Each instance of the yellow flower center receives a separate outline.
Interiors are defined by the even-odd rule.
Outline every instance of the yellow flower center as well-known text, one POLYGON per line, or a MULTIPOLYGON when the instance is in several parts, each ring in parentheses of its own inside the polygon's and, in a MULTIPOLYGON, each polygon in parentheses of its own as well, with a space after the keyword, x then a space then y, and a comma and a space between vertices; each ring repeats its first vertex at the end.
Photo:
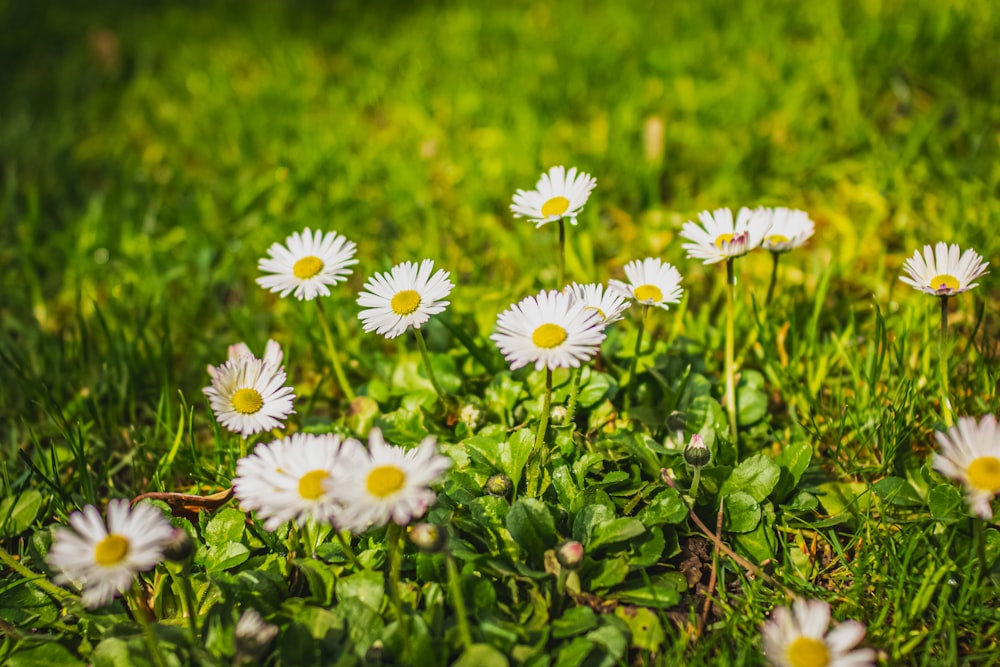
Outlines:
POLYGON ((94 558, 97 564, 106 567, 115 566, 124 560, 128 554, 130 549, 130 541, 125 537, 116 533, 111 533, 96 545, 94 553, 94 558))
POLYGON ((565 197, 561 196, 557 196, 550 199, 543 204, 541 208, 541 214, 546 217, 551 216, 557 216, 563 214, 569 207, 570 201, 565 197))
POLYGON ((663 295, 661 290, 657 286, 650 284, 644 284, 634 289, 635 298, 640 301, 648 301, 659 302, 663 300, 663 295))
POLYGON ((988 491, 994 493, 1000 490, 1000 459, 992 456, 985 456, 976 459, 971 462, 967 468, 967 475, 970 485, 979 490, 988 491))
POLYGON ((793 667, 826 667, 830 664, 829 655, 829 650, 825 642, 807 636, 799 636, 789 646, 786 653, 787 663, 793 667))
POLYGON ((394 295, 391 301, 391 309, 398 315, 409 315, 416 311, 420 305, 421 301, 420 295, 415 290, 402 290, 394 295))
POLYGON ((783 235, 778 234, 774 234, 767 237, 768 242, 773 245, 781 244, 790 243, 790 239, 783 235))
POLYGON ((300 479, 298 485, 298 490, 301 497, 307 500, 315 500, 321 497, 324 493, 323 482, 331 476, 326 470, 313 470, 303 475, 300 479))
POLYGON ((724 244, 733 242, 734 235, 729 233, 725 233, 718 236, 715 241, 715 245, 719 248, 723 250, 724 244))
POLYGON ((948 274, 942 274, 934 277, 930 282, 930 287, 937 291, 945 290, 952 291, 959 289, 960 285, 959 281, 954 277, 948 274))
POLYGON ((235 392, 232 398, 232 404, 234 409, 241 414, 253 414, 259 411, 263 405, 263 401, 262 397, 258 391, 252 388, 244 388, 235 392))
POLYGON ((385 498, 397 492, 404 486, 406 479, 406 474, 396 466, 392 465, 386 465, 373 468, 368 475, 366 484, 368 492, 380 498, 385 498))
POLYGON ((322 260, 314 256, 307 256, 297 260, 293 266, 293 273, 297 279, 304 280, 314 277, 323 270, 324 264, 322 260))
POLYGON ((601 317, 602 321, 607 319, 607 317, 603 310, 598 307, 594 306, 585 306, 584 310, 593 310, 597 312, 600 317, 601 317))
POLYGON ((564 342, 567 337, 567 333, 564 328, 556 324, 547 323, 536 328, 532 335, 532 342, 538 347, 548 349, 555 348, 564 342))

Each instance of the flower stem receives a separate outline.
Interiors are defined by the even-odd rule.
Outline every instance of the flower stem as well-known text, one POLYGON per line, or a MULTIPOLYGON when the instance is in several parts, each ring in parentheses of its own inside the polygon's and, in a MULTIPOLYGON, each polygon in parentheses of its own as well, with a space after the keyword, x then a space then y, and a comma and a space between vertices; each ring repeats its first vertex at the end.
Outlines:
POLYGON ((453 557, 450 553, 445 553, 445 561, 449 582, 449 587, 455 609, 459 635, 465 649, 469 649, 472 644, 472 639, 467 616, 467 612, 460 581, 459 573, 453 557))
POLYGON ((637 334, 633 357, 630 366, 627 384, 625 388, 625 403, 626 409, 631 407, 633 389, 635 386, 635 377, 637 370, 637 365, 641 350, 646 318, 649 306, 643 303, 640 310, 637 334))
POLYGON ((422 358, 427 371, 428 377, 432 385, 443 405, 448 406, 448 401, 446 395, 439 384, 434 372, 426 342, 421 330, 416 327, 414 330, 422 358))
POLYGON ((365 569, 358 559, 351 545, 350 540, 346 538, 344 532, 340 531, 336 531, 337 538, 348 560, 357 570, 361 570, 365 569))
POLYGON ((766 295, 765 308, 769 306, 772 300, 777 280, 780 255, 780 253, 772 252, 773 264, 769 287, 766 295))
POLYGON ((949 395, 949 376, 948 361, 945 352, 948 333, 948 295, 942 295, 940 299, 941 311, 941 318, 938 342, 938 355, 940 378, 941 400, 941 408, 945 424, 949 428, 953 423, 949 395))
POLYGON ((727 274, 727 311, 725 353, 726 403, 730 425, 731 435, 737 461, 739 460, 738 441, 737 409, 735 394, 735 374, 734 361, 735 329, 734 296, 736 280, 734 266, 735 258, 728 258, 726 262, 727 274))
POLYGON ((529 463, 527 486, 527 497, 535 497, 537 490, 541 483, 542 471, 548 457, 548 451, 545 444, 545 438, 551 407, 552 379, 552 369, 546 368, 546 387, 536 435, 535 445, 532 455, 533 463, 529 463))
POLYGON ((692 483, 689 491, 692 501, 692 505, 697 504, 697 494, 699 489, 701 474, 701 466, 695 466, 692 483))
POLYGON ((166 667, 166 661, 160 649, 160 645, 154 634, 148 610, 141 602, 138 579, 136 579, 130 593, 125 596, 135 619, 141 627, 144 641, 154 663, 158 667, 166 667))
POLYGON ((979 579, 982 580, 986 578, 988 570, 988 563, 986 553, 986 533, 985 535, 987 521, 978 517, 972 517, 973 524, 974 538, 976 542, 977 554, 980 565, 979 579))
POLYGON ((319 312, 319 320, 324 336, 327 347, 328 354, 337 380, 340 387, 349 401, 355 400, 355 395, 348 381, 339 359, 339 355, 334 344, 332 333, 329 326, 321 300, 317 298, 313 300, 317 305, 319 312))
POLYGON ((571 389, 567 409, 566 423, 571 426, 572 431, 575 431, 575 425, 574 418, 582 376, 582 366, 575 368, 572 372, 571 389))
POLYGON ((557 282, 556 289, 561 290, 564 284, 565 270, 565 221, 561 217, 558 222, 558 232, 559 234, 557 260, 557 282))
POLYGON ((72 594, 50 582, 42 575, 33 572, 12 556, 4 549, 0 546, 0 562, 7 566, 33 584, 47 593, 59 599, 64 599, 72 596, 72 594))
POLYGON ((398 620, 402 627, 404 623, 403 608, 400 592, 400 576, 402 555, 401 538, 403 528, 391 520, 387 526, 386 539, 388 544, 390 597, 398 620))
POLYGON ((186 610, 188 618, 188 625, 193 645, 197 645, 199 637, 197 625, 197 608, 194 598, 194 594, 190 579, 190 558, 182 564, 168 564, 167 567, 168 572, 175 585, 179 585, 181 589, 182 595, 183 606, 186 610))

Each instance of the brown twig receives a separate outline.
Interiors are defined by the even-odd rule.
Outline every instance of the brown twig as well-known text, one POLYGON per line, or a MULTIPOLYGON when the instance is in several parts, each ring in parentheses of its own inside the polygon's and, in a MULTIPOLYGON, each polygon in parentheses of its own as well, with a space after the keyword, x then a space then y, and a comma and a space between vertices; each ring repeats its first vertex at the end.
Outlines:
POLYGON ((711 610, 714 592, 717 584, 718 566, 718 550, 717 545, 721 543, 721 538, 723 518, 724 499, 720 499, 719 509, 717 517, 716 529, 713 542, 717 546, 713 551, 713 556, 709 582, 704 604, 697 631, 696 638, 700 638, 707 623, 708 617, 711 610))
POLYGON ((206 496, 168 492, 150 492, 139 495, 132 500, 132 506, 144 499, 164 501, 169 506, 173 515, 194 519, 199 511, 214 511, 231 499, 234 494, 234 488, 230 488, 220 492, 206 496))

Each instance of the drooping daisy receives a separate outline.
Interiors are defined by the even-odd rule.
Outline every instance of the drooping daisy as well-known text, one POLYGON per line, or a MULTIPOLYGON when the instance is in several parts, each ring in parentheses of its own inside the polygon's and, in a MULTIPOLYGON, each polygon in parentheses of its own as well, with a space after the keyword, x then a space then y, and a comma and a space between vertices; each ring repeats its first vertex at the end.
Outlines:
POLYGON ((451 460, 438 454, 433 436, 426 437, 418 447, 407 450, 402 447, 387 445, 379 428, 372 428, 369 437, 369 446, 367 450, 356 440, 346 440, 342 448, 338 468, 324 484, 327 490, 338 498, 343 507, 341 524, 358 534, 374 526, 382 526, 390 520, 401 526, 406 525, 414 518, 421 516, 436 499, 436 495, 430 488, 451 465, 451 460))
POLYGON ((238 461, 233 485, 235 495, 244 511, 254 510, 264 521, 265 529, 273 532, 285 523, 293 521, 302 526, 310 518, 319 523, 336 524, 340 508, 334 496, 324 484, 336 471, 342 446, 341 436, 332 434, 318 435, 297 433, 289 437, 267 444, 259 444, 252 454, 238 461))
POLYGON ((776 667, 863 667, 875 664, 876 654, 873 649, 854 649, 865 637, 866 629, 863 623, 851 620, 844 621, 828 632, 831 614, 830 607, 826 602, 818 600, 796 600, 791 610, 785 607, 775 608, 770 619, 763 627, 764 653, 770 663, 776 667))
POLYGON ((643 305, 659 307, 669 311, 669 304, 674 304, 679 302, 683 293, 680 283, 682 277, 675 267, 656 258, 630 261, 624 268, 629 283, 616 280, 609 281, 609 286, 629 298, 643 305))
POLYGON ((565 289, 574 298, 576 302, 583 303, 586 309, 595 311, 601 316, 603 324, 607 325, 622 319, 624 311, 630 307, 631 303, 626 296, 616 290, 597 283, 583 284, 573 283, 565 289))
POLYGON ((141 503, 130 509, 128 499, 110 500, 107 509, 107 524, 102 518, 97 508, 91 505, 71 514, 68 520, 73 529, 62 527, 56 529, 52 547, 47 556, 48 564, 60 572, 55 581, 61 583, 73 583, 82 586, 82 600, 87 607, 95 608, 109 603, 117 592, 125 592, 131 585, 136 574, 154 567, 163 561, 163 548, 173 535, 173 528, 160 510, 153 505, 141 503))
POLYGON ((577 171, 575 167, 566 172, 564 166, 555 166, 541 176, 534 190, 528 191, 518 189, 514 196, 510 207, 516 218, 525 217, 535 222, 537 228, 554 221, 565 218, 575 225, 577 215, 589 198, 591 192, 596 185, 596 180, 587 173, 577 171))
POLYGON ((366 282, 365 289, 357 299, 358 305, 365 309, 359 315, 366 333, 372 331, 391 339, 403 333, 410 327, 418 329, 433 315, 444 311, 450 302, 444 300, 450 293, 454 286, 449 279, 450 273, 441 269, 434 273, 434 261, 425 258, 419 265, 414 262, 404 262, 392 268, 389 273, 377 273, 366 282))
POLYGON ((904 264, 905 275, 899 277, 902 281, 923 292, 938 296, 949 296, 961 293, 977 286, 974 280, 987 273, 988 262, 983 262, 983 258, 972 248, 960 254, 960 247, 956 244, 949 245, 941 241, 933 248, 929 245, 924 245, 922 257, 918 250, 904 264))
POLYGON ((742 256, 759 247, 770 229, 770 219, 745 207, 740 209, 734 222, 732 211, 727 208, 721 208, 712 212, 703 211, 698 214, 701 225, 689 221, 683 225, 680 236, 693 242, 681 246, 688 251, 688 258, 702 259, 704 264, 711 264, 727 259, 742 256))
POLYGON ((774 253, 784 253, 801 246, 814 234, 815 225, 806 212, 801 210, 779 207, 775 208, 759 208, 754 213, 771 220, 770 228, 763 240, 762 247, 774 253))
POLYGON ((269 257, 259 260, 258 270, 270 274, 257 279, 258 285, 284 297, 291 293, 299 300, 310 300, 331 294, 328 286, 344 281, 351 272, 348 267, 358 263, 355 258, 356 244, 335 232, 324 233, 307 228, 301 233, 293 233, 286 240, 286 246, 275 242, 268 250, 269 257))
POLYGON ((219 422, 230 431, 240 433, 245 438, 252 434, 282 426, 283 420, 293 411, 294 392, 291 387, 285 386, 286 374, 280 363, 282 357, 280 349, 270 341, 264 359, 258 359, 251 354, 241 354, 237 345, 237 356, 214 368, 210 366, 211 385, 203 389, 219 422))
POLYGON ((498 316, 496 333, 490 335, 514 370, 533 362, 537 371, 543 368, 576 367, 596 354, 605 336, 603 322, 599 313, 574 300, 567 293, 552 291, 543 291, 535 296, 528 296, 498 316))
POLYGON ((942 450, 933 457, 933 467, 944 475, 963 483, 970 508, 983 519, 991 519, 993 515, 991 501, 1000 491, 1000 427, 994 415, 986 415, 978 423, 971 417, 959 418, 955 426, 950 427, 946 432, 937 432, 935 436, 942 450))

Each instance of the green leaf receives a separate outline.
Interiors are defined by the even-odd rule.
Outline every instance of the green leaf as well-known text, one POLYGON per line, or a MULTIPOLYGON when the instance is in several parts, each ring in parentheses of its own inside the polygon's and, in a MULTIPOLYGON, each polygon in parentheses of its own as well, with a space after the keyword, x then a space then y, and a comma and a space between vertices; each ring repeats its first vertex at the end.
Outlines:
POLYGON ((795 489, 811 460, 813 452, 812 445, 800 441, 790 443, 782 449, 775 460, 781 469, 781 476, 775 492, 776 499, 784 499, 795 489))
POLYGON ((13 537, 28 529, 37 516, 43 504, 42 494, 37 489, 29 489, 19 495, 5 498, 0 502, 0 537, 13 537))
POLYGON ((755 529, 746 533, 734 533, 733 538, 734 544, 740 548, 756 562, 760 563, 775 557, 776 543, 774 524, 775 514, 771 502, 765 502, 760 505, 762 517, 759 523, 755 529))
POLYGON ((686 581, 681 573, 671 572, 652 579, 648 584, 645 582, 639 583, 620 591, 616 591, 611 597, 625 603, 639 605, 647 607, 663 609, 673 607, 679 603, 681 594, 687 587, 686 581))
POLYGON ((740 379, 736 388, 736 397, 738 409, 738 421, 740 425, 749 426, 761 420, 767 413, 767 396, 764 386, 764 378, 759 372, 752 370, 743 370, 740 375, 740 379))
POLYGON ((206 543, 211 546, 220 546, 230 542, 240 542, 245 531, 246 515, 239 510, 231 507, 217 512, 208 523, 204 531, 206 543))
POLYGON ((552 622, 552 637, 557 638, 564 638, 584 633, 595 628, 599 623, 599 618, 590 607, 579 606, 570 608, 558 619, 552 622))
POLYGON ((588 633, 586 638, 604 649, 606 653, 600 665, 608 667, 614 665, 623 658, 628 647, 628 638, 625 632, 614 624, 608 624, 588 633))
POLYGON ((937 519, 955 518, 959 509, 963 507, 963 500, 961 494, 956 488, 949 484, 940 484, 932 489, 928 498, 928 502, 932 515, 937 519))
POLYGON ((640 511, 637 517, 645 526, 653 526, 667 524, 678 524, 684 521, 688 515, 688 511, 677 490, 672 488, 668 488, 659 494, 645 507, 640 511))
POLYGON ((339 582, 337 588, 337 596, 340 601, 355 600, 376 611, 380 609, 385 592, 385 582, 383 573, 367 570, 343 578, 339 582))
MULTIPOLYGON (((637 568, 648 567, 658 562, 662 555, 666 544, 663 529, 653 527, 644 534, 642 538, 634 541, 635 552, 631 557, 629 563, 631 567, 637 568)), ((672 529, 666 529, 672 531, 672 529)))
POLYGON ((452 667, 508 667, 509 661, 505 655, 489 644, 472 644, 452 665, 452 667))
POLYGON ((759 453, 740 463, 733 471, 723 485, 719 495, 727 496, 735 492, 745 492, 758 502, 763 501, 775 487, 780 477, 781 470, 776 462, 763 453, 759 453))
POLYGON ((632 636, 632 644, 635 648, 658 653, 665 639, 665 634, 657 615, 649 609, 644 607, 619 607, 615 611, 615 616, 623 620, 628 626, 632 636))
POLYGON ((18 652, 8 658, 6 664, 10 667, 83 667, 86 663, 76 658, 64 647, 57 643, 48 642, 27 650, 18 652))
POLYGON ((573 539, 579 541, 585 546, 589 545, 594 528, 600 524, 612 520, 615 516, 613 511, 605 505, 601 504, 587 504, 582 507, 576 515, 573 526, 572 533, 573 539))
POLYGON ((885 477, 874 484, 872 488, 879 497, 892 504, 902 506, 923 506, 923 501, 907 480, 899 477, 885 477))
POLYGON ((578 404, 583 407, 588 408, 607 397, 614 396, 618 389, 618 384, 611 376, 603 373, 595 372, 591 372, 590 377, 586 384, 582 386, 578 394, 578 404))
POLYGON ((230 542, 217 546, 209 547, 205 553, 203 559, 206 572, 220 572, 236 566, 244 562, 249 558, 250 552, 249 548, 243 544, 238 542, 230 542))
POLYGON ((725 526, 728 531, 738 533, 744 533, 749 532, 756 528, 761 518, 761 508, 757 501, 747 493, 741 492, 736 492, 726 496, 725 509, 725 526))
POLYGON ((423 412, 418 409, 400 409, 376 418, 374 424, 382 430, 385 440, 396 445, 417 443, 429 434, 423 422, 423 412))
MULTIPOLYGON (((577 637, 559 651, 554 667, 578 667, 584 664, 589 654, 597 648, 597 646, 583 637, 577 637)), ((591 664, 589 661, 585 664, 591 664)))
POLYGON ((629 517, 624 517, 601 523, 594 527, 588 548, 594 552, 604 546, 626 541, 645 532, 645 527, 642 522, 637 519, 629 517))
POLYGON ((331 566, 321 561, 309 558, 303 558, 294 560, 295 565, 305 578, 309 585, 313 600, 318 604, 326 606, 331 605, 336 579, 336 575, 331 566))
POLYGON ((152 661, 146 657, 147 653, 137 637, 131 642, 115 637, 109 637, 104 639, 99 643, 90 657, 93 667, 145 667, 153 665, 152 661))
POLYGON ((591 587, 596 590, 609 588, 618 584, 625 580, 630 570, 628 563, 628 557, 623 554, 614 558, 606 557, 602 558, 596 562, 596 569, 592 571, 589 582, 591 587))
POLYGON ((506 441, 498 445, 499 459, 500 466, 503 471, 512 481, 513 487, 517 489, 527 463, 535 444, 535 434, 529 429, 522 429, 513 433, 506 441))
POLYGON ((59 617, 59 609, 52 599, 23 579, 10 585, 0 596, 0 617, 10 623, 15 625, 44 623, 51 624, 57 621, 59 617))
POLYGON ((536 499, 523 499, 515 502, 508 513, 506 523, 509 532, 514 539, 526 553, 540 560, 545 550, 554 546, 556 539, 556 533, 553 517, 544 503, 536 499))

